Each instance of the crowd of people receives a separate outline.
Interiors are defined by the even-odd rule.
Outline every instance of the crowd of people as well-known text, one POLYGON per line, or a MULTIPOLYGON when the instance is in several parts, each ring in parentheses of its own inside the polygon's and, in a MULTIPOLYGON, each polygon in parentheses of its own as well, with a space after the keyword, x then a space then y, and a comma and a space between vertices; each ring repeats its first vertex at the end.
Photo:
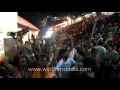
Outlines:
MULTIPOLYGON (((21 44, 16 38, 15 40, 17 44, 17 50, 14 54, 13 56, 5 58, 4 62, 0 63, 0 77, 3 78, 120 78, 120 24, 120 19, 119 14, 115 14, 110 17, 105 18, 101 20, 98 20, 92 37, 91 36, 95 18, 93 18, 92 22, 87 21, 88 24, 84 24, 85 27, 81 27, 82 28, 81 33, 78 39, 78 36, 69 35, 65 36, 59 35, 57 36, 55 41, 51 41, 50 39, 45 39, 46 44, 43 41, 41 37, 39 36, 36 38, 32 37, 32 41, 26 41, 25 44, 21 44), (62 70, 65 69, 68 68, 72 70, 62 70), (55 70, 51 70, 52 67, 55 70), (80 69, 84 67, 84 70, 80 69), (42 70, 45 68, 47 70, 42 70), (85 70, 85 69, 89 69, 90 70, 85 70)), ((80 25, 79 22, 76 27, 76 29, 80 29, 80 25)))

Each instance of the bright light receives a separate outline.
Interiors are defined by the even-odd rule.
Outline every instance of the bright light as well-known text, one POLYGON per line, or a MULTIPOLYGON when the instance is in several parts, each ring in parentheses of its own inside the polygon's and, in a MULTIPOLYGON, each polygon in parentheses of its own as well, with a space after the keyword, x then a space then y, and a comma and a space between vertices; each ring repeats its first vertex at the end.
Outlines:
POLYGON ((80 17, 76 19, 80 20, 78 21, 81 21, 82 18, 80 17))
POLYGON ((49 18, 49 16, 46 17, 49 18))
POLYGON ((70 17, 67 17, 68 20, 71 20, 70 17))
POLYGON ((64 22, 57 25, 55 26, 61 26, 65 25, 66 27, 67 23, 65 20, 64 22))
POLYGON ((72 19, 68 18, 68 22, 71 22, 71 20, 72 19))
POLYGON ((53 32, 54 31, 47 31, 46 38, 50 38, 53 32))
POLYGON ((62 23, 66 25, 68 23, 65 21, 62 23))
POLYGON ((65 27, 67 25, 64 24, 60 27, 65 27))
POLYGON ((102 12, 102 15, 110 15, 114 14, 114 12, 102 12))
POLYGON ((51 30, 53 30, 53 28, 48 29, 51 30))
POLYGON ((93 14, 96 14, 96 12, 93 12, 93 14))
POLYGON ((89 18, 89 15, 87 14, 84 16, 87 18, 89 18))
POLYGON ((75 17, 74 15, 73 17, 75 17))
POLYGON ((96 12, 92 12, 92 16, 96 16, 96 12))
POLYGON ((69 17, 67 17, 68 21, 69 26, 71 23, 71 18, 69 17))
POLYGON ((65 21, 64 21, 61 26, 62 27, 63 27, 67 26, 67 22, 65 21))
POLYGON ((102 12, 102 15, 107 15, 107 12, 102 12))
POLYGON ((107 15, 111 15, 115 13, 116 12, 106 12, 107 15))

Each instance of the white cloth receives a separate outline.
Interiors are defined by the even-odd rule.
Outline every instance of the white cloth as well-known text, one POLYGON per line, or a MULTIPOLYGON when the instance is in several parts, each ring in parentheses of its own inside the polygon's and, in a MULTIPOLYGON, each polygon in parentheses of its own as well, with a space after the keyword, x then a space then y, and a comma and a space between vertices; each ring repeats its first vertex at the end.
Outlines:
POLYGON ((67 78, 70 71, 71 70, 67 70, 70 69, 72 66, 73 65, 76 63, 73 59, 74 58, 69 58, 64 62, 62 58, 57 64, 55 69, 59 72, 61 72, 59 74, 61 75, 58 75, 62 78, 67 78))
POLYGON ((77 51, 74 47, 73 49, 69 54, 69 58, 73 58, 73 60, 76 54, 77 56, 77 51))

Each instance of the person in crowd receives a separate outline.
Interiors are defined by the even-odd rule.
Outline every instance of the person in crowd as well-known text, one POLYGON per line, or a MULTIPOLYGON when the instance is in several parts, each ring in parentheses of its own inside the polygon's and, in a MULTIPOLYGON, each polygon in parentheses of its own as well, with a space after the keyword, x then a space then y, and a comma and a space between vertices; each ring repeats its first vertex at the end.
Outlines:
POLYGON ((50 46, 48 51, 49 55, 49 65, 53 59, 54 55, 52 46, 51 48, 50 46))
POLYGON ((49 61, 49 57, 48 57, 45 55, 40 55, 38 63, 38 67, 34 69, 37 69, 33 72, 32 77, 33 78, 53 78, 52 72, 50 70, 48 66, 47 66, 49 61))
POLYGON ((98 77, 99 73, 98 73, 100 69, 100 57, 98 53, 98 49, 96 48, 92 48, 91 50, 91 54, 90 58, 93 58, 96 62, 97 68, 95 72, 95 77, 98 77))
POLYGON ((62 52, 62 59, 57 63, 56 68, 56 72, 57 78, 69 78, 69 76, 70 70, 66 70, 69 69, 76 63, 74 59, 73 58, 69 58, 69 51, 67 49, 63 49, 62 52))
POLYGON ((6 68, 4 66, 4 62, 0 62, 0 78, 7 78, 6 72, 6 68))
POLYGON ((70 38, 70 44, 68 48, 69 51, 70 49, 69 58, 71 58, 75 59, 77 56, 77 51, 74 47, 73 37, 72 36, 68 37, 70 38))
POLYGON ((104 71, 104 77, 106 78, 110 78, 111 77, 112 69, 113 71, 113 66, 117 64, 119 59, 119 55, 117 51, 115 50, 114 49, 114 44, 110 43, 109 43, 107 47, 109 49, 107 51, 104 55, 104 62, 105 66, 104 71))
POLYGON ((31 76, 28 75, 27 64, 26 57, 25 59, 22 55, 22 57, 20 57, 19 64, 20 69, 20 73, 18 74, 18 78, 29 78, 31 76))
POLYGON ((120 60, 118 63, 114 68, 115 69, 112 73, 111 77, 114 78, 120 78, 120 60))
POLYGON ((112 41, 113 39, 111 35, 109 35, 107 39, 105 41, 105 45, 107 45, 108 41, 112 41))
POLYGON ((82 62, 83 60, 83 56, 81 55, 82 53, 82 51, 80 47, 77 47, 77 53, 76 62, 82 62))
POLYGON ((69 74, 69 78, 83 78, 84 76, 84 71, 80 70, 83 68, 84 68, 84 66, 83 62, 76 62, 75 66, 74 64, 73 67, 72 66, 71 70, 69 74))
POLYGON ((23 50, 23 55, 26 59, 29 66, 33 65, 33 68, 35 66, 36 58, 35 59, 35 54, 32 52, 31 45, 29 42, 25 42, 25 46, 24 44, 23 48, 22 52, 23 50))
POLYGON ((39 56, 40 56, 41 53, 42 55, 42 51, 40 45, 39 37, 38 36, 36 40, 35 38, 35 41, 33 45, 35 45, 31 48, 33 48, 33 52, 35 55, 36 61, 37 61, 39 56))
POLYGON ((98 42, 98 45, 93 47, 96 48, 98 50, 98 54, 100 58, 99 65, 100 63, 100 69, 98 73, 100 73, 98 75, 100 76, 98 77, 103 77, 104 65, 104 61, 103 57, 104 59, 104 55, 106 52, 106 48, 104 46, 104 42, 103 43, 102 41, 98 42))
POLYGON ((95 73, 97 69, 97 65, 95 59, 94 59, 91 57, 87 57, 83 60, 83 64, 85 69, 80 77, 81 78, 95 78, 95 73))
POLYGON ((98 53, 100 57, 100 62, 104 61, 103 60, 103 57, 106 52, 106 48, 104 46, 104 42, 103 41, 99 41, 98 43, 99 44, 93 47, 96 48, 98 51, 98 53))

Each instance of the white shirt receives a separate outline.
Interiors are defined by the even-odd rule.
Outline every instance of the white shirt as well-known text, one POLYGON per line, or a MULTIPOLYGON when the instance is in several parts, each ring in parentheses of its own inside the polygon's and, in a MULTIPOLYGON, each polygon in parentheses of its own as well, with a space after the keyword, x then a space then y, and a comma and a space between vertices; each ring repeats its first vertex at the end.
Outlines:
POLYGON ((76 63, 73 59, 74 58, 69 58, 64 62, 62 58, 57 64, 55 69, 60 72, 59 74, 61 75, 58 75, 62 78, 67 78, 70 71, 71 70, 67 70, 70 69, 72 66, 73 65, 76 63))
POLYGON ((73 50, 70 52, 69 57, 69 58, 73 58, 74 60, 74 56, 77 55, 77 51, 74 47, 73 50))

